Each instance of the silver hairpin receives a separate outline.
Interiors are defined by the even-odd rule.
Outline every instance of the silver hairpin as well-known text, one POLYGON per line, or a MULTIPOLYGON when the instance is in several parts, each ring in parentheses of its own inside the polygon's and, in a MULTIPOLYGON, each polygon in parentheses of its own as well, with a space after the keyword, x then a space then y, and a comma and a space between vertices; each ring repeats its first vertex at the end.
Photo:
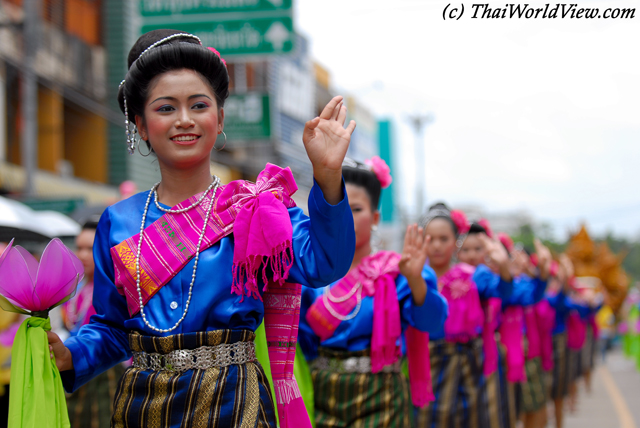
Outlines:
POLYGON ((166 37, 154 43, 144 50, 138 57, 134 62, 134 63, 139 59, 146 53, 152 49, 168 41, 179 38, 191 38, 197 40, 200 45, 202 45, 201 39, 194 35, 186 33, 178 33, 166 37))
POLYGON ((368 171, 372 171, 372 167, 368 165, 363 163, 361 164, 357 162, 351 158, 347 157, 345 157, 342 163, 343 168, 344 166, 368 171))

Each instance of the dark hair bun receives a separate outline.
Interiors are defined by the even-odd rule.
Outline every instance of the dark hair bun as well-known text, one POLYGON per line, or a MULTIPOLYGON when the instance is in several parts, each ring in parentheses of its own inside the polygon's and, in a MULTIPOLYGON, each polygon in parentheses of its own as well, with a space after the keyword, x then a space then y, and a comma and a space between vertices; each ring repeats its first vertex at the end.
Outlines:
POLYGON ((202 76, 211 88, 215 96, 219 108, 223 107, 225 101, 229 94, 229 78, 226 66, 218 55, 207 48, 200 45, 197 39, 182 31, 164 29, 147 32, 139 38, 129 52, 128 59, 129 70, 126 76, 124 85, 119 88, 118 97, 119 106, 124 114, 124 97, 126 96, 128 116, 131 123, 135 123, 135 116, 143 117, 144 107, 152 80, 156 77, 167 72, 184 69, 194 70, 202 76), (147 51, 141 56, 144 51, 155 43, 175 34, 185 34, 187 37, 177 37, 167 41, 147 51))
POLYGON ((443 202, 438 202, 430 206, 426 214, 420 222, 425 228, 429 222, 435 219, 440 218, 445 220, 451 225, 454 235, 457 237, 459 234, 458 228, 453 220, 451 216, 451 211, 449 207, 443 202))
POLYGON ((382 189, 381 184, 375 173, 368 168, 365 164, 349 159, 343 164, 342 169, 343 176, 345 183, 348 183, 356 185, 365 189, 371 201, 371 206, 374 211, 378 209, 382 189))
POLYGON ((468 235, 475 234, 483 233, 487 234, 487 232, 485 228, 481 225, 475 222, 471 224, 468 234, 470 234, 468 235))

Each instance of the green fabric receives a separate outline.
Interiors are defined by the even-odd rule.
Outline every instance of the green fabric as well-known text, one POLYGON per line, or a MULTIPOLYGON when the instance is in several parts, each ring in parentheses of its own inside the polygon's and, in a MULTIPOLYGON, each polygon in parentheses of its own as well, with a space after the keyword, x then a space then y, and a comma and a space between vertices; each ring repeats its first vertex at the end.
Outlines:
POLYGON ((16 334, 12 349, 9 414, 8 426, 26 428, 49 428, 70 427, 65 396, 59 372, 55 364, 55 360, 50 357, 49 347, 46 332, 51 329, 49 318, 30 317, 22 323, 16 334))
POLYGON ((314 396, 313 382, 308 364, 300 347, 297 345, 296 350, 296 354, 294 362, 294 375, 296 379, 310 419, 313 427, 315 427, 314 396))
MULTIPOLYGON (((314 400, 313 385, 309 368, 302 352, 298 345, 296 349, 296 354, 294 362, 294 375, 296 379, 303 399, 312 424, 315 428, 314 409, 314 400)), ((256 336, 255 340, 256 350, 256 356, 262 367, 269 381, 272 397, 276 397, 271 372, 264 323, 262 323, 255 332, 256 336)), ((276 410, 276 419, 278 423, 278 416, 276 410)))
POLYGON ((412 424, 413 412, 413 407, 411 403, 409 383, 406 377, 400 373, 337 373, 333 371, 316 369, 312 374, 315 382, 316 392, 315 400, 316 427, 321 428, 352 427, 370 427, 409 428, 417 425, 412 424))

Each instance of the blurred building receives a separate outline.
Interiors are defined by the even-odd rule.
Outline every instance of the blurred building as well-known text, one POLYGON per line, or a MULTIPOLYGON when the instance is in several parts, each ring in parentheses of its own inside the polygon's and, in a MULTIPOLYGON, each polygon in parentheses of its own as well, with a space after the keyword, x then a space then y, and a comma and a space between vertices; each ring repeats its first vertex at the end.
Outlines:
MULTIPOLYGON (((158 164, 153 156, 129 155, 126 149, 124 119, 116 100, 119 84, 126 74, 128 51, 140 34, 142 21, 138 0, 0 0, 0 193, 20 198, 25 186, 27 174, 23 153, 22 134, 26 125, 22 116, 24 97, 21 86, 25 73, 25 17, 38 22, 38 30, 26 41, 36 41, 34 68, 37 82, 37 117, 36 168, 33 176, 34 190, 29 202, 38 209, 53 208, 66 213, 86 203, 110 203, 118 198, 117 186, 127 180, 133 181, 141 191, 150 188, 160 177, 158 164), (34 4, 38 6, 35 14, 25 14, 25 6, 34 4)), ((330 73, 312 60, 307 39, 296 33, 292 52, 282 55, 227 58, 231 94, 225 105, 226 146, 220 137, 212 157, 212 171, 225 182, 240 178, 254 179, 267 162, 291 167, 299 187, 296 199, 306 208, 306 198, 313 183, 312 169, 301 140, 305 122, 317 116, 334 94, 330 73)), ((378 123, 366 107, 350 96, 345 98, 350 118, 358 122, 348 155, 361 161, 378 153, 378 123)))
POLYGON ((540 225, 539 221, 535 219, 531 213, 525 209, 499 212, 488 212, 482 206, 474 204, 464 204, 453 207, 464 211, 470 221, 476 221, 481 218, 486 218, 489 222, 493 230, 497 232, 504 232, 512 236, 520 234, 522 226, 529 226, 535 229, 540 225))
POLYGON ((35 46, 33 66, 38 87, 35 102, 37 109, 37 132, 36 137, 34 191, 36 197, 68 199, 67 208, 73 208, 73 201, 96 201, 115 197, 117 193, 114 188, 107 186, 110 177, 109 166, 105 161, 108 155, 107 127, 120 118, 104 106, 107 95, 106 54, 102 29, 101 8, 103 2, 96 0, 40 0, 33 3, 37 6, 34 14, 25 15, 22 0, 1 0, 0 5, 0 193, 19 194, 23 190, 26 178, 23 162, 23 148, 21 141, 26 124, 22 113, 25 100, 22 91, 25 68, 26 43, 35 46), (30 32, 26 41, 24 37, 27 18, 36 23, 37 31, 30 32))

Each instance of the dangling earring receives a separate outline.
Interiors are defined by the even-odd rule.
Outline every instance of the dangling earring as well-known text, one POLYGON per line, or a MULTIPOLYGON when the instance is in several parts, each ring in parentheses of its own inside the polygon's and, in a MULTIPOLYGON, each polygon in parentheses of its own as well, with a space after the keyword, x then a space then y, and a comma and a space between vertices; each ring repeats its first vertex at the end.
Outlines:
POLYGON ((382 241, 378 233, 378 226, 374 224, 374 225, 371 226, 371 236, 370 240, 371 252, 370 254, 375 254, 380 251, 380 246, 381 248, 382 241))
MULTIPOLYGON (((227 137, 223 130, 221 132, 224 137, 224 142, 223 146, 219 149, 216 148, 214 143, 214 149, 217 149, 215 150, 220 151, 224 149, 226 145, 227 141, 227 137)), ((218 135, 220 135, 219 133, 218 135)))
POLYGON ((137 141, 137 149, 141 156, 146 157, 147 157, 152 153, 153 149, 149 147, 149 151, 146 155, 141 152, 140 147, 140 142, 144 140, 146 144, 146 140, 141 139, 143 138, 138 138, 137 141))
MULTIPOLYGON (((134 136, 138 129, 134 126, 133 133, 130 129, 130 123, 128 115, 128 108, 124 88, 123 90, 123 102, 125 121, 125 129, 127 145, 127 150, 130 155, 133 155, 135 151, 135 140, 134 136)), ((125 80, 122 80, 119 86, 119 89, 122 88, 125 83, 125 80)))

